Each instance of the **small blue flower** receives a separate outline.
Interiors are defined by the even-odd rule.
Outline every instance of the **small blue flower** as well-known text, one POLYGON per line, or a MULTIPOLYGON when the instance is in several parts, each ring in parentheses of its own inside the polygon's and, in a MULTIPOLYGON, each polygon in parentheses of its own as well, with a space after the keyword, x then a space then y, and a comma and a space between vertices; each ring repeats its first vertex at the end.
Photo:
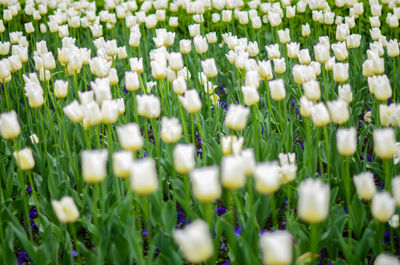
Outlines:
POLYGON ((78 252, 76 250, 72 250, 72 253, 73 257, 77 257, 78 256, 78 252))
POLYGON ((32 191, 32 187, 28 186, 26 190, 26 192, 30 195, 31 194, 33 190, 32 191))
POLYGON ((35 206, 33 206, 30 211, 29 213, 29 217, 32 219, 33 219, 37 218, 38 214, 37 215, 37 210, 35 206))
POLYGON ((227 214, 227 209, 224 207, 217 207, 216 210, 218 216, 221 216, 225 214, 226 212, 227 214))

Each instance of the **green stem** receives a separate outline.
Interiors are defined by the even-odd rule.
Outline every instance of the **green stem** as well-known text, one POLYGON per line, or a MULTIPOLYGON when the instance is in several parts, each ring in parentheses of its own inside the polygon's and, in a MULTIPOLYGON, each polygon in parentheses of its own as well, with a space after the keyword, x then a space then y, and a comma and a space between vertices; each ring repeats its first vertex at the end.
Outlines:
POLYGON ((330 176, 331 178, 330 171, 330 147, 329 136, 327 126, 324 126, 324 135, 326 147, 326 155, 327 161, 326 165, 327 169, 327 176, 328 184, 330 181, 330 176))
POLYGON ((198 113, 195 113, 195 117, 197 122, 198 129, 200 134, 200 136, 202 143, 202 159, 203 165, 206 165, 207 163, 207 157, 205 143, 206 138, 204 136, 203 126, 202 128, 200 117, 198 113))
POLYGON ((315 258, 317 254, 318 244, 318 224, 311 224, 310 227, 310 241, 311 259, 312 260, 311 264, 315 265, 316 263, 316 258, 315 258))
POLYGON ((383 163, 383 167, 385 175, 385 189, 390 192, 391 188, 391 178, 389 162, 391 160, 387 159, 385 159, 381 162, 383 163))

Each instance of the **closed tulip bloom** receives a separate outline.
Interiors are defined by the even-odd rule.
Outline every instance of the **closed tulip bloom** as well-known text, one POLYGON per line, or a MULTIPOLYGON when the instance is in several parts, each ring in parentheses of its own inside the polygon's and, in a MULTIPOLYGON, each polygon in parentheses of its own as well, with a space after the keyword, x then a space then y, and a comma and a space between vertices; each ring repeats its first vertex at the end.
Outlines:
POLYGON ((250 56, 253 57, 257 56, 259 54, 259 50, 258 43, 254 41, 255 42, 249 42, 247 50, 250 56))
POLYGON ((123 150, 115 152, 112 155, 112 162, 114 175, 120 178, 126 178, 130 176, 130 172, 131 166, 133 162, 133 156, 131 151, 128 151, 123 150))
POLYGON ((128 91, 137 91, 140 87, 140 83, 139 76, 137 72, 125 72, 125 86, 128 91))
POLYGON ((186 92, 187 88, 186 82, 184 77, 177 77, 172 83, 173 90, 175 94, 180 95, 181 95, 186 92))
POLYGON ((177 142, 181 138, 182 132, 182 127, 178 119, 174 117, 172 118, 163 117, 161 121, 161 137, 164 142, 168 143, 172 143, 177 142))
POLYGON ((208 45, 207 40, 206 38, 201 36, 202 35, 196 35, 198 36, 194 37, 193 41, 195 48, 196 52, 200 54, 202 54, 206 53, 208 49, 208 45))
POLYGON ((250 176, 253 175, 256 166, 256 162, 254 153, 253 149, 249 148, 241 151, 239 155, 242 157, 245 170, 245 174, 246 176, 250 176))
POLYGON ((279 26, 282 22, 282 18, 281 20, 280 14, 270 11, 272 12, 268 12, 268 20, 270 23, 272 27, 276 27, 279 26))
POLYGON ((333 66, 333 77, 335 82, 343 83, 344 82, 348 80, 348 76, 349 64, 347 63, 335 63, 333 66))
POLYGON ((156 169, 156 165, 154 159, 150 158, 146 158, 139 160, 135 160, 132 165, 131 170, 130 182, 132 190, 136 193, 140 195, 148 195, 154 193, 158 188, 158 178, 156 169))
POLYGON ((226 114, 225 119, 225 123, 228 127, 229 128, 233 130, 241 130, 245 128, 247 121, 248 116, 250 112, 251 111, 247 108, 237 104, 231 104, 226 114))
POLYGON ((230 189, 237 189, 242 187, 245 185, 246 177, 245 172, 244 161, 242 157, 238 155, 232 155, 228 156, 224 156, 222 159, 221 165, 222 177, 222 184, 225 188, 230 189))
POLYGON ((311 60, 311 58, 309 54, 309 50, 307 48, 305 49, 301 49, 299 52, 298 57, 299 63, 303 65, 307 65, 310 64, 311 60))
POLYGON ((88 104, 94 101, 94 91, 92 90, 90 91, 86 91, 84 92, 78 91, 78 96, 81 104, 83 105, 88 104))
POLYGON ((86 129, 91 126, 95 126, 99 124, 102 120, 102 114, 99 105, 95 102, 90 102, 90 103, 83 105, 82 106, 83 114, 84 118, 83 119, 83 125, 85 129, 86 129))
POLYGON ((203 61, 201 61, 201 65, 204 73, 208 78, 212 78, 216 76, 218 73, 218 71, 215 63, 215 59, 214 58, 210 58, 203 61))
POLYGON ((348 25, 346 24, 341 24, 336 27, 336 40, 341 41, 345 41, 347 36, 350 34, 350 30, 348 25))
POLYGON ((397 176, 393 178, 391 182, 391 185, 393 196, 398 206, 400 206, 400 176, 397 176))
POLYGON ((376 192, 376 187, 374 181, 373 174, 370 172, 365 172, 354 176, 353 179, 356 189, 358 195, 361 199, 366 200, 368 201, 372 199, 376 192))
POLYGON ((195 149, 193 145, 191 144, 177 144, 174 149, 173 155, 174 159, 174 165, 177 172, 181 174, 186 174, 190 172, 194 169, 195 165, 195 159, 194 155, 195 149))
POLYGON ((392 158, 395 153, 395 145, 396 141, 395 134, 393 128, 386 128, 382 129, 375 129, 373 132, 374 147, 374 151, 377 156, 382 159, 388 159, 392 158))
POLYGON ((209 166, 211 167, 206 167, 195 169, 190 172, 190 177, 192 188, 194 198, 201 202, 211 202, 219 198, 221 194, 221 185, 219 179, 218 168, 215 166, 209 166))
POLYGON ((264 265, 287 265, 292 264, 293 254, 293 239, 291 234, 286 231, 279 230, 272 232, 267 232, 261 236, 259 242, 262 253, 262 261, 264 265))
POLYGON ((328 185, 323 183, 320 179, 315 179, 309 178, 300 183, 298 187, 298 206, 297 208, 300 219, 310 224, 319 223, 325 220, 329 213, 330 189, 328 185))
POLYGON ((346 60, 348 57, 348 53, 347 48, 345 42, 341 42, 333 44, 331 46, 337 60, 342 61, 346 60))
POLYGON ((310 80, 310 81, 303 83, 303 85, 302 86, 304 91, 304 95, 308 100, 312 101, 316 101, 320 99, 321 97, 321 92, 319 82, 315 80, 310 80))
POLYGON ((35 164, 35 159, 34 161, 33 155, 31 149, 27 148, 22 149, 17 151, 14 151, 13 155, 19 168, 23 171, 28 171, 34 168, 35 164))
POLYGON ((296 176, 297 171, 297 167, 295 163, 295 153, 291 153, 285 154, 281 153, 279 154, 280 166, 280 173, 282 177, 281 180, 281 184, 286 184, 294 180, 296 176))
POLYGON ((182 105, 186 110, 187 112, 192 113, 196 113, 200 111, 202 106, 202 103, 198 93, 197 90, 193 89, 185 92, 183 96, 179 96, 179 99, 182 105))
POLYGON ((392 91, 389 79, 388 79, 387 75, 383 75, 381 76, 377 76, 369 77, 368 80, 368 85, 370 90, 375 96, 377 100, 380 100, 385 101, 391 97, 392 95, 392 91))
POLYGON ((304 24, 306 25, 302 25, 302 36, 304 37, 308 37, 311 33, 310 27, 308 23, 304 24))
POLYGON ((314 105, 312 101, 308 100, 305 96, 302 96, 300 99, 300 114, 305 117, 308 118, 312 116, 312 110, 314 105))
POLYGON ((119 142, 122 148, 130 151, 135 152, 141 148, 142 148, 143 144, 143 138, 141 134, 140 135, 140 130, 137 124, 135 123, 128 123, 128 124, 117 127, 117 134, 119 142))
POLYGON ((391 40, 390 39, 386 46, 388 56, 392 58, 394 58, 398 56, 400 52, 399 48, 399 44, 396 38, 391 40))
POLYGON ((182 53, 178 52, 173 52, 168 55, 168 62, 169 66, 172 70, 177 71, 183 68, 184 64, 183 65, 182 53))
POLYGON ((356 138, 357 134, 355 128, 351 127, 352 128, 346 128, 338 129, 336 136, 336 139, 337 149, 339 153, 340 154, 344 156, 350 156, 354 154, 356 150, 357 146, 357 142, 356 138))
POLYGON ((329 113, 324 103, 322 102, 315 104, 312 109, 312 120, 315 126, 319 127, 323 127, 327 125, 330 121, 330 118, 329 113))
POLYGON ((96 57, 92 59, 91 59, 89 63, 90 69, 93 74, 98 77, 106 77, 108 76, 111 69, 112 63, 111 61, 108 62, 107 60, 101 57, 96 57))
POLYGON ((198 219, 189 224, 183 229, 179 230, 175 230, 173 233, 173 238, 180 248, 186 260, 191 263, 201 263, 209 259, 213 254, 213 245, 208 226, 206 222, 202 220, 198 219))
POLYGON ((292 70, 292 74, 295 82, 300 85, 306 82, 316 78, 314 71, 310 71, 310 70, 307 66, 303 65, 295 65, 292 70))
POLYGON ((191 49, 191 40, 186 39, 182 39, 181 41, 180 39, 180 51, 182 54, 186 54, 190 53, 191 49))
POLYGON ((345 84, 343 85, 339 85, 338 90, 338 98, 348 103, 352 102, 353 98, 353 96, 351 88, 349 84, 345 84))
POLYGON ((252 86, 242 86, 241 88, 244 98, 245 104, 250 106, 258 103, 260 98, 256 87, 252 86))
POLYGON ((36 84, 30 83, 25 85, 26 96, 28 97, 29 106, 33 108, 37 108, 41 107, 44 103, 43 90, 41 86, 36 84))
POLYGON ((221 146, 223 154, 226 155, 235 154, 239 154, 241 151, 243 146, 244 140, 243 136, 238 138, 238 137, 231 135, 227 135, 229 136, 223 136, 221 139, 221 146))
POLYGON ((349 35, 346 39, 346 45, 348 49, 358 48, 360 46, 361 42, 361 35, 357 34, 351 34, 353 35, 349 35))
POLYGON ((258 62, 259 72, 260 78, 263 80, 270 80, 273 78, 273 74, 272 70, 271 61, 267 60, 269 61, 260 61, 258 62))
POLYGON ((300 48, 300 43, 292 42, 291 43, 287 43, 287 54, 289 58, 294 59, 298 57, 298 55, 300 48))
POLYGON ((136 100, 137 104, 138 114, 146 118, 155 118, 159 117, 161 110, 161 106, 160 101, 158 97, 152 94, 148 94, 150 95, 136 95, 136 100))
POLYGON ((278 164, 274 162, 270 163, 265 162, 257 165, 254 171, 255 185, 257 191, 262 194, 269 195, 277 192, 281 184, 282 176, 280 173, 280 168, 278 164))
POLYGON ((330 71, 332 71, 335 64, 335 57, 331 57, 324 65, 325 66, 325 70, 330 71))
POLYGON ((348 121, 350 115, 348 105, 345 101, 338 99, 340 100, 331 101, 327 102, 327 104, 330 115, 332 122, 339 125, 343 124, 348 121))
POLYGON ((102 121, 103 122, 107 124, 112 124, 116 122, 119 116, 119 108, 117 102, 113 100, 105 100, 102 105, 101 107, 102 121))
POLYGON ((79 212, 77 207, 74 202, 73 198, 69 196, 63 196, 60 201, 54 200, 51 202, 53 209, 58 219, 61 223, 72 223, 79 219, 79 212))
POLYGON ((389 193, 385 191, 381 192, 379 192, 374 195, 372 199, 371 207, 371 211, 374 218, 380 222, 385 223, 390 220, 394 213, 396 208, 396 204, 395 200, 391 197, 389 193))
POLYGON ((284 84, 283 79, 275 79, 277 80, 273 80, 269 81, 269 86, 271 98, 274 100, 279 101, 283 100, 286 96, 286 93, 284 84))
POLYGON ((399 259, 392 255, 383 253, 376 258, 373 265, 400 265, 400 263, 399 259))
POLYGON ((65 98, 67 96, 68 92, 68 81, 60 80, 56 80, 55 83, 54 87, 54 91, 56 98, 65 98))
POLYGON ((104 149, 102 150, 86 150, 82 151, 81 155, 82 169, 82 174, 85 181, 92 184, 98 183, 102 182, 105 178, 107 174, 107 165, 108 151, 104 149))
POLYGON ((266 51, 267 49, 268 57, 270 60, 280 58, 280 56, 279 45, 277 44, 272 44, 270 45, 266 45, 265 47, 266 51))
POLYGON ((130 58, 129 63, 130 63, 131 71, 133 72, 137 72, 139 74, 143 72, 144 71, 143 64, 143 58, 130 58))
POLYGON ((20 134, 21 130, 20 125, 18 121, 17 114, 13 109, 12 111, 5 113, 0 114, 0 133, 3 139, 7 140, 11 140, 17 138, 20 134))
POLYGON ((288 28, 287 28, 283 30, 278 30, 279 41, 283 44, 286 44, 290 42, 291 41, 290 37, 290 33, 288 28))
POLYGON ((76 99, 63 108, 64 113, 72 122, 76 123, 80 123, 83 119, 83 110, 81 106, 76 99))
POLYGON ((91 82, 91 88, 93 89, 96 101, 100 106, 104 100, 111 100, 112 98, 110 83, 108 78, 96 78, 94 82, 91 82))
POLYGON ((274 64, 274 69, 277 74, 283 74, 286 70, 286 66, 285 59, 283 58, 279 58, 281 59, 275 59, 273 60, 274 64))

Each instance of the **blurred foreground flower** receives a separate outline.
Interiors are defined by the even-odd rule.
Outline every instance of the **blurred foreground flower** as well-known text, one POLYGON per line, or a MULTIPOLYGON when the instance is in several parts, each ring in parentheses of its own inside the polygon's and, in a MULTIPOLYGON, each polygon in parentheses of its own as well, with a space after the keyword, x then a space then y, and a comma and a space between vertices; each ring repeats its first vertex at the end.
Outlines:
POLYGON ((52 202, 53 209, 55 212, 60 222, 65 223, 72 223, 76 221, 79 217, 79 212, 76 206, 72 197, 68 196, 64 196, 60 201, 54 200, 52 202))

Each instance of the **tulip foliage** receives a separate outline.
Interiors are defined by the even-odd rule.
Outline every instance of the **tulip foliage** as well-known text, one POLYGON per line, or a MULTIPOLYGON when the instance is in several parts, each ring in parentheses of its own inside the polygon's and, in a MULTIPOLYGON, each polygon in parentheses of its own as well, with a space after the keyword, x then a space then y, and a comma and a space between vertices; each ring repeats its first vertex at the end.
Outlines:
POLYGON ((400 1, 396 0, 308 0, 287 0, 262 2, 258 0, 115 0, 95 1, 29 0, 23 1, 1 0, 0 9, 0 264, 255 264, 274 265, 299 264, 400 264, 400 148, 399 37, 400 1))

